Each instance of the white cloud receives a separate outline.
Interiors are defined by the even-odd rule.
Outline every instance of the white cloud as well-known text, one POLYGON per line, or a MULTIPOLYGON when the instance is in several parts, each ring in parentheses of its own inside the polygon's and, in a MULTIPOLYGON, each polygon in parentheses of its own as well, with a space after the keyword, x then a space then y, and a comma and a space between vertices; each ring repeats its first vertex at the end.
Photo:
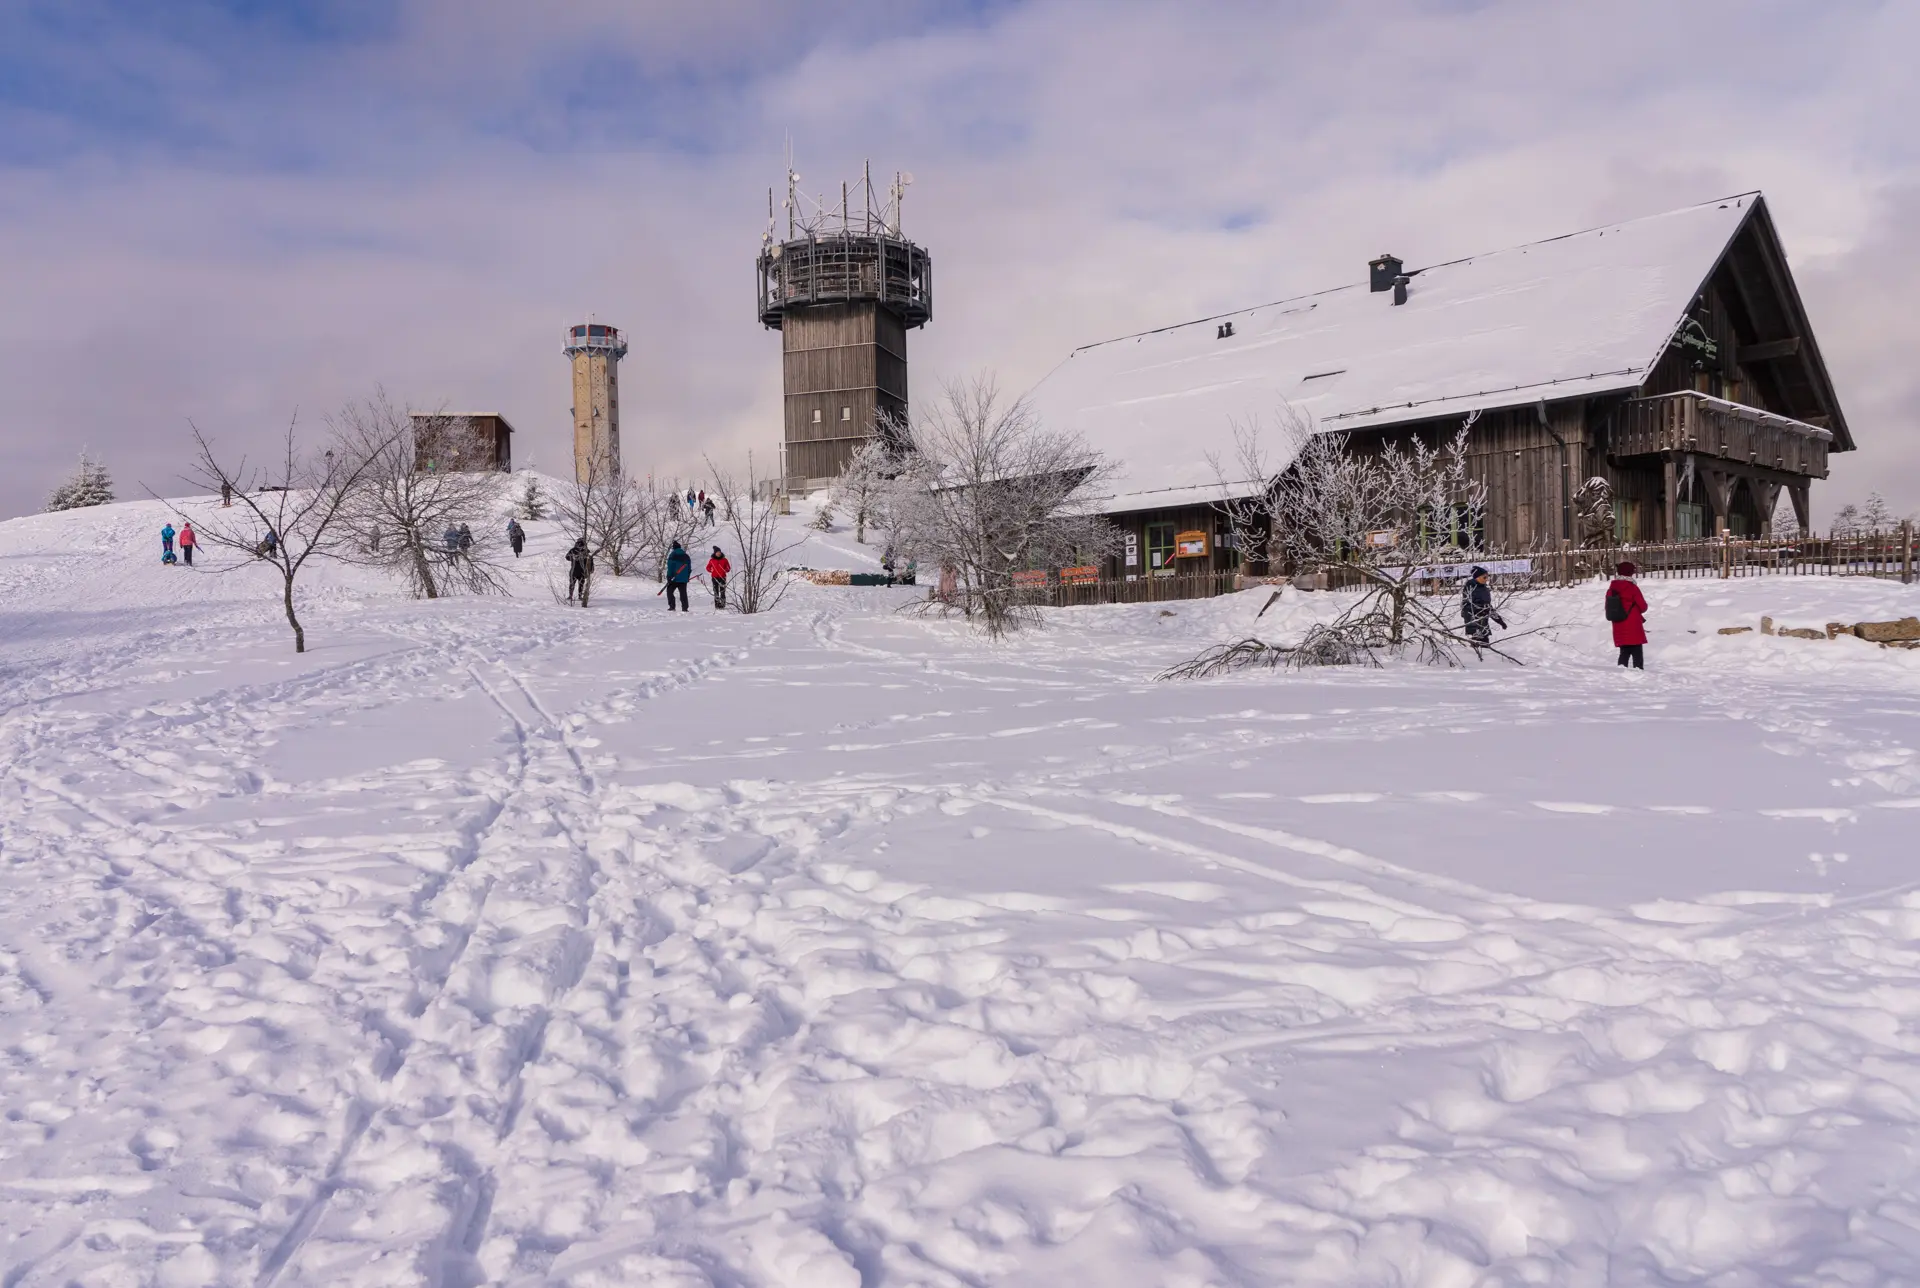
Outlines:
MULTIPOLYGON (((624 379, 627 455, 669 471, 693 466, 704 449, 773 451, 778 438, 778 339, 752 316, 751 265, 789 130, 811 188, 854 174, 862 158, 916 172, 906 219, 935 255, 936 318, 911 340, 914 389, 983 367, 1024 388, 1080 343, 1354 279, 1383 248, 1425 263, 1755 187, 1768 190, 1862 451, 1838 458, 1823 509, 1880 487, 1903 508, 1920 508, 1920 449, 1906 429, 1920 325, 1893 286, 1917 282, 1899 239, 1917 211, 1914 145, 1896 121, 1920 119, 1920 105, 1898 56, 1920 33, 1910 6, 1522 5, 1281 6, 1034 2, 961 23, 876 7, 864 23, 804 23, 817 9, 612 5, 533 22, 524 6, 419 5, 390 42, 352 51, 257 111, 333 148, 305 169, 194 159, 180 150, 102 151, 0 175, 0 254, 11 267, 0 319, 0 429, 16 467, 0 480, 0 514, 33 508, 83 440, 105 450, 121 478, 169 479, 189 417, 235 438, 269 433, 296 406, 314 415, 380 382, 415 403, 500 407, 523 431, 517 450, 557 466, 564 457, 567 387, 559 330, 590 310, 627 328, 633 344, 624 379), (681 90, 665 135, 641 121, 556 115, 526 97, 552 87, 584 40, 681 90)), ((629 114, 669 92, 658 84, 616 101, 629 114)))

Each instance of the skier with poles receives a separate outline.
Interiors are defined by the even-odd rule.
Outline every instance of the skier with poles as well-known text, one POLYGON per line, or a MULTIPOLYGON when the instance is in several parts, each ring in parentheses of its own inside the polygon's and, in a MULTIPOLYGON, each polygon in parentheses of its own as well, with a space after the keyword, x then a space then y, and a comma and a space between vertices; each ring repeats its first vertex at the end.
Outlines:
POLYGON ((712 549, 712 553, 705 566, 712 590, 715 610, 722 610, 726 609, 726 584, 727 576, 730 571, 730 563, 719 546, 715 545, 712 549))
POLYGON ((673 612, 677 595, 681 612, 689 612, 687 593, 687 587, 692 575, 691 557, 679 541, 675 539, 666 560, 664 590, 666 594, 668 611, 673 612))

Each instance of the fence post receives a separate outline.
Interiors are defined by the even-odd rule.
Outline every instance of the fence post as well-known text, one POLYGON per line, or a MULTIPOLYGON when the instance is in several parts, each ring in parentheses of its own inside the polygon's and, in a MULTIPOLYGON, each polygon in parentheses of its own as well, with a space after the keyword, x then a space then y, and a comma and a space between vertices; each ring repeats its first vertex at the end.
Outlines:
POLYGON ((1912 584, 1913 576, 1913 524, 1911 520, 1904 521, 1901 528, 1902 540, 1902 564, 1901 579, 1903 584, 1912 584))
POLYGON ((1731 539, 1730 528, 1722 524, 1719 535, 1721 548, 1721 579, 1729 579, 1731 574, 1731 539))

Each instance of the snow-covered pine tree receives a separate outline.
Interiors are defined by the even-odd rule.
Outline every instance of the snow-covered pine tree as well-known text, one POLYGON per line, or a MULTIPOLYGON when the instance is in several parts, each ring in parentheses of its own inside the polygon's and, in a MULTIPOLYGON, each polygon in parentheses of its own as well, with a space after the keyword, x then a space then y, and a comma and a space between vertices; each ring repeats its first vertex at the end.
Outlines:
POLYGON ((1882 495, 1876 491, 1869 493, 1867 500, 1859 512, 1860 527, 1868 532, 1877 533, 1888 531, 1896 527, 1897 523, 1888 504, 1882 495))
POLYGON ((48 512, 108 504, 115 500, 111 480, 105 465, 83 450, 74 473, 51 493, 45 508, 48 512))
POLYGON ((548 496, 541 487, 537 475, 530 469, 524 472, 521 492, 514 502, 521 518, 530 521, 544 520, 547 516, 548 496))

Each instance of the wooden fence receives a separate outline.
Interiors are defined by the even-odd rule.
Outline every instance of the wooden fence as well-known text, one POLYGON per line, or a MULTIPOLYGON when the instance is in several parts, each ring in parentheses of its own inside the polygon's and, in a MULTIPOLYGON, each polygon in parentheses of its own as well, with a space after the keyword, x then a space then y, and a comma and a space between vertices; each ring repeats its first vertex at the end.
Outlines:
POLYGON ((1920 553, 1911 525, 1893 531, 1844 537, 1743 539, 1726 536, 1686 542, 1630 543, 1593 548, 1553 550, 1533 553, 1533 583, 1558 584, 1611 574, 1619 562, 1634 562, 1640 578, 1726 578, 1768 575, 1861 576, 1896 579, 1911 585, 1920 553))
POLYGON ((1101 604, 1165 602, 1206 598, 1234 591, 1237 574, 1231 570, 1200 573, 1183 573, 1168 577, 1065 579, 1058 572, 1046 574, 1046 585, 1039 585, 1037 573, 1034 581, 1019 589, 1026 602, 1042 606, 1067 607, 1101 604))

